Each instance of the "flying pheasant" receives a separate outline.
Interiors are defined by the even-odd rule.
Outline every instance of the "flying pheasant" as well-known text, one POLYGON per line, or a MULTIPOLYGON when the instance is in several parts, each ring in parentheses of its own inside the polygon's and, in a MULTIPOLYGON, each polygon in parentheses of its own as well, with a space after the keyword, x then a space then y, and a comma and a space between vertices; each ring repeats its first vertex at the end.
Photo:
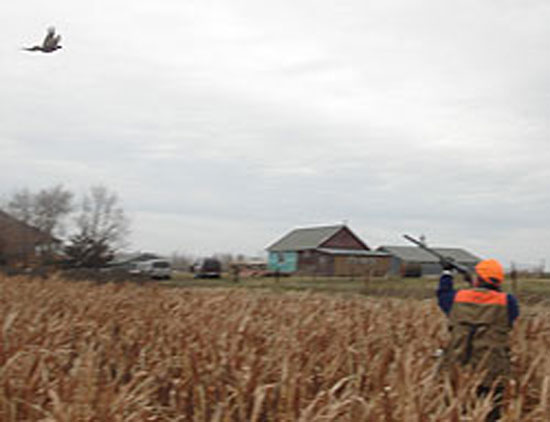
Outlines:
POLYGON ((24 48, 24 50, 29 51, 40 51, 45 53, 49 53, 53 52, 63 47, 59 43, 61 39, 61 36, 55 34, 55 27, 51 27, 46 31, 48 31, 46 36, 42 44, 43 45, 38 45, 28 48, 24 48))

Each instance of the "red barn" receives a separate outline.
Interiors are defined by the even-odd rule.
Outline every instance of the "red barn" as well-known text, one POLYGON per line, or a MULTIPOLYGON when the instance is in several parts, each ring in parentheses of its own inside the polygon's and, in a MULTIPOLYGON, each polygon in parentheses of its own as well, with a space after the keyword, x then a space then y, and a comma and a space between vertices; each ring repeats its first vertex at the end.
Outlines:
POLYGON ((51 236, 25 223, 18 220, 6 213, 0 210, 0 266, 23 267, 34 266, 42 263, 46 253, 50 252, 61 242, 51 236))
POLYGON ((299 228, 293 230, 267 248, 269 254, 268 261, 268 266, 271 271, 278 271, 284 273, 290 273, 325 276, 358 276, 367 274, 376 275, 385 275, 389 269, 390 255, 383 252, 373 251, 354 233, 345 225, 335 225, 333 226, 326 226, 299 228))

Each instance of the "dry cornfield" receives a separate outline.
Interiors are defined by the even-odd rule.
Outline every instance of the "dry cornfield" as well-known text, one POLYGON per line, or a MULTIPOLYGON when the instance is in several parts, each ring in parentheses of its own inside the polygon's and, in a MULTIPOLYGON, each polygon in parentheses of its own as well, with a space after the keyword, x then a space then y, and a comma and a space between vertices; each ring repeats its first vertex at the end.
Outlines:
MULTIPOLYGON (((122 284, 102 284, 19 278, 0 278, 0 321, 2 329, 0 348, 0 421, 384 421, 482 421, 490 406, 490 400, 474 399, 476 376, 463 375, 453 390, 436 374, 435 350, 446 342, 445 319, 433 300, 424 301, 305 293, 273 293, 240 289, 196 290, 122 284)), ((550 312, 541 305, 522 309, 523 316, 512 333, 512 349, 515 377, 505 394, 504 421, 550 421, 550 312)))

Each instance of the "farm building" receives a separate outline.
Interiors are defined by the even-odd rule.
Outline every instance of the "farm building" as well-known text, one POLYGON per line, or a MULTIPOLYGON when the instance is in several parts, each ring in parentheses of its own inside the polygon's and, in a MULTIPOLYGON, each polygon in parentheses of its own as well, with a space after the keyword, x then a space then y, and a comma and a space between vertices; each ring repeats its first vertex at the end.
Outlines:
MULTIPOLYGON (((376 250, 391 255, 389 275, 400 276, 423 276, 440 275, 442 268, 438 259, 426 251, 416 246, 381 246, 376 250)), ((435 251, 444 256, 452 259, 458 263, 473 270, 475 266, 481 259, 475 255, 463 249, 457 248, 445 248, 433 247, 435 251)))
POLYGON ((60 243, 59 240, 23 222, 0 210, 0 266, 19 267, 26 267, 39 265, 44 263, 44 259, 52 252, 56 250, 60 243))
POLYGON ((368 274, 378 276, 386 274, 389 268, 391 255, 381 251, 373 251, 356 235, 345 225, 326 226, 299 228, 293 230, 267 248, 268 254, 268 270, 289 274, 328 276, 358 276, 368 274))
POLYGON ((146 252, 137 252, 135 253, 120 253, 115 255, 114 259, 107 264, 110 267, 115 267, 119 269, 125 270, 129 270, 135 267, 136 263, 163 258, 157 254, 146 252))

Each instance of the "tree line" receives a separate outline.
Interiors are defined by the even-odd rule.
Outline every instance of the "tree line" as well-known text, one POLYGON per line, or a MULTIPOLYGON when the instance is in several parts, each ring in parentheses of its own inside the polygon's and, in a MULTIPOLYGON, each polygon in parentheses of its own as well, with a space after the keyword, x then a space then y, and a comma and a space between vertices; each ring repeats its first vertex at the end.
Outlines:
POLYGON ((9 214, 21 222, 37 229, 52 240, 42 252, 44 256, 51 257, 61 249, 64 264, 71 267, 96 268, 104 265, 112 260, 116 251, 125 246, 130 230, 130 222, 121 205, 117 194, 102 185, 91 186, 78 201, 73 193, 60 184, 52 187, 34 191, 25 188, 17 191, 4 201, 2 208, 9 214))

